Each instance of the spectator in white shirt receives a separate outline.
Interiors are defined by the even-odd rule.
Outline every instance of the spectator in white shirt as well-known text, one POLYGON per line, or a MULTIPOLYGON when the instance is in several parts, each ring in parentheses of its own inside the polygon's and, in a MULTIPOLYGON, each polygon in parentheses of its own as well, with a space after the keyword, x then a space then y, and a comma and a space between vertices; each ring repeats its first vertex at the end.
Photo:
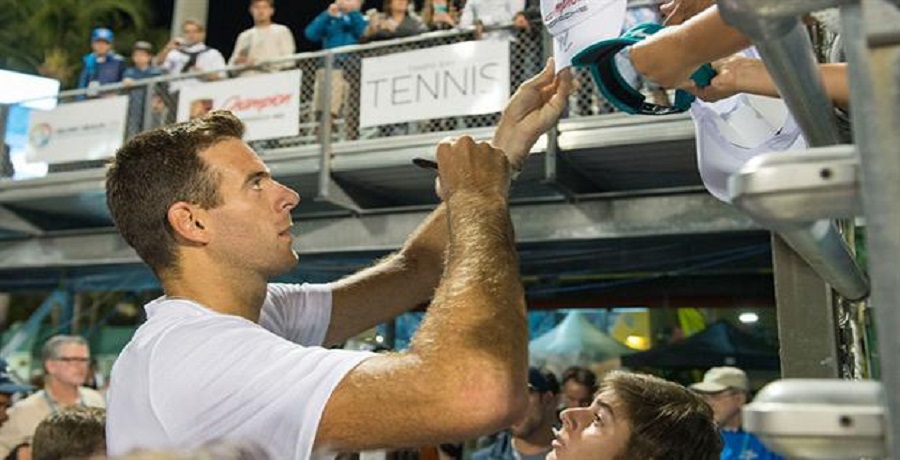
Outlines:
MULTIPOLYGON (((254 65, 266 61, 294 54, 296 48, 293 34, 289 28, 280 24, 273 23, 272 19, 275 12, 274 0, 251 0, 249 10, 254 22, 254 26, 242 32, 238 37, 232 55, 228 61, 229 65, 254 65)), ((257 73, 261 70, 273 71, 291 67, 291 63, 269 64, 256 69, 242 71, 241 74, 245 75, 257 73)))
MULTIPOLYGON (((219 51, 204 44, 205 36, 205 27, 198 21, 190 19, 183 22, 182 29, 183 35, 171 41, 160 53, 157 59, 162 61, 161 67, 170 75, 177 75, 185 73, 202 72, 208 72, 227 67, 225 60, 219 51)), ((174 93, 182 87, 191 84, 196 83, 198 79, 186 79, 172 82, 169 89, 174 93)), ((217 80, 226 77, 224 72, 204 73, 200 75, 198 80, 209 81, 217 80)))

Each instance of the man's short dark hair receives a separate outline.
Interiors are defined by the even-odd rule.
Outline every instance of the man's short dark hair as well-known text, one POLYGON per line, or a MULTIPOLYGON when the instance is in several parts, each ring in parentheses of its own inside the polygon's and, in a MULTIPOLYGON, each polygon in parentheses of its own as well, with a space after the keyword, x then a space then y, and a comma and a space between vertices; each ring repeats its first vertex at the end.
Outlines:
POLYGON ((275 0, 250 0, 249 5, 251 7, 257 3, 263 2, 268 3, 270 7, 274 8, 275 6, 275 0))
POLYGON ((106 410, 101 408, 74 406, 59 411, 52 414, 39 423, 35 431, 32 441, 32 459, 37 460, 56 460, 86 458, 96 455, 105 455, 106 451, 105 427, 106 419, 106 410))
POLYGON ((218 189, 219 179, 198 154, 222 141, 242 138, 244 131, 244 124, 228 111, 214 111, 202 117, 183 123, 139 134, 119 149, 107 172, 106 194, 108 207, 115 224, 124 239, 159 276, 166 271, 177 268, 176 236, 167 219, 168 208, 181 200, 210 210, 220 204, 218 189))
POLYGON ((625 450, 619 457, 624 459, 711 460, 719 459, 722 441, 714 422, 712 409, 699 395, 680 385, 649 375, 615 371, 606 375, 601 383, 599 391, 611 390, 620 403, 631 426, 631 434, 625 450))

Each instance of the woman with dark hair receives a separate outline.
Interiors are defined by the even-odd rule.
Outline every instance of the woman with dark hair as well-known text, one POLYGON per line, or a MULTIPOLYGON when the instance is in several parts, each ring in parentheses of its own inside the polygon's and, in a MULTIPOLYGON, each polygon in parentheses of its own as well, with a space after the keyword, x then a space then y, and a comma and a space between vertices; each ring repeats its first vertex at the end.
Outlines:
POLYGON ((383 12, 371 16, 369 25, 364 34, 363 41, 374 41, 413 36, 427 31, 427 28, 420 18, 413 13, 409 11, 410 4, 409 0, 385 0, 383 6, 383 12))
POLYGON ((456 27, 459 19, 459 12, 449 0, 426 0, 422 10, 422 18, 426 26, 431 30, 448 30, 456 27))

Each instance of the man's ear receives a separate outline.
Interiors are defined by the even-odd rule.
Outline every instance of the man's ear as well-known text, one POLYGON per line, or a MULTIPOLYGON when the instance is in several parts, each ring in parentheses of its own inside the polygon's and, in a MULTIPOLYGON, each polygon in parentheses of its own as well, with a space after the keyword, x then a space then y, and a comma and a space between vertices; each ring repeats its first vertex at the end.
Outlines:
POLYGON ((204 222, 206 214, 202 209, 195 205, 192 205, 185 202, 178 202, 170 206, 167 213, 167 219, 176 236, 194 243, 204 244, 209 242, 210 233, 204 222))

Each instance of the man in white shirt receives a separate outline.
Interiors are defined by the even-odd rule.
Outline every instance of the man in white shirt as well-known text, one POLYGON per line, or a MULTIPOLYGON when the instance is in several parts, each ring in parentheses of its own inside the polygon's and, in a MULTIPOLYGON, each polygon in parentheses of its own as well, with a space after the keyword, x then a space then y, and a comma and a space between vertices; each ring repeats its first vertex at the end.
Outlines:
POLYGON ((43 346, 43 362, 45 373, 45 385, 44 389, 16 403, 8 412, 9 420, 0 427, 0 458, 6 458, 14 449, 21 458, 30 458, 30 446, 32 438, 39 423, 48 416, 62 409, 73 406, 105 407, 104 397, 99 392, 83 386, 89 371, 90 355, 88 345, 84 338, 77 336, 58 335, 49 339, 43 346))
MULTIPOLYGON (((205 44, 205 27, 199 22, 189 18, 183 23, 182 28, 183 35, 171 41, 158 55, 157 59, 162 62, 161 66, 169 75, 177 75, 185 73, 202 72, 209 72, 226 67, 225 59, 219 51, 205 44)), ((225 78, 225 72, 217 72, 215 73, 205 73, 200 76, 199 80, 194 78, 179 80, 170 83, 170 90, 174 93, 184 86, 196 83, 200 80, 211 81, 225 78)))
MULTIPOLYGON (((229 65, 253 65, 261 62, 292 55, 295 51, 295 43, 293 35, 289 28, 283 25, 273 23, 272 18, 274 14, 274 0, 250 0, 250 13, 254 21, 254 27, 243 31, 238 37, 232 54, 229 60, 229 65)), ((264 70, 272 71, 291 67, 291 63, 265 65, 264 70)), ((260 71, 255 69, 243 71, 241 75, 249 75, 260 71)))
POLYGON ((110 381, 107 438, 109 455, 118 455, 135 448, 192 448, 214 439, 253 440, 265 447, 274 459, 303 459, 334 452, 400 447, 466 439, 497 431, 517 420, 525 407, 527 385, 527 321, 508 206, 510 165, 519 169, 534 143, 561 115, 572 84, 568 73, 554 78, 552 61, 541 74, 523 85, 510 102, 497 129, 492 146, 467 137, 439 144, 440 193, 443 202, 395 254, 359 273, 327 285, 267 284, 268 279, 295 268, 291 212, 299 202, 298 194, 274 180, 266 166, 242 139, 243 124, 229 112, 213 112, 203 118, 137 135, 118 151, 107 175, 107 203, 118 230, 160 279, 165 295, 146 306, 147 318, 115 363, 110 381), (326 348, 430 300, 427 317, 406 353, 377 355, 326 348))

